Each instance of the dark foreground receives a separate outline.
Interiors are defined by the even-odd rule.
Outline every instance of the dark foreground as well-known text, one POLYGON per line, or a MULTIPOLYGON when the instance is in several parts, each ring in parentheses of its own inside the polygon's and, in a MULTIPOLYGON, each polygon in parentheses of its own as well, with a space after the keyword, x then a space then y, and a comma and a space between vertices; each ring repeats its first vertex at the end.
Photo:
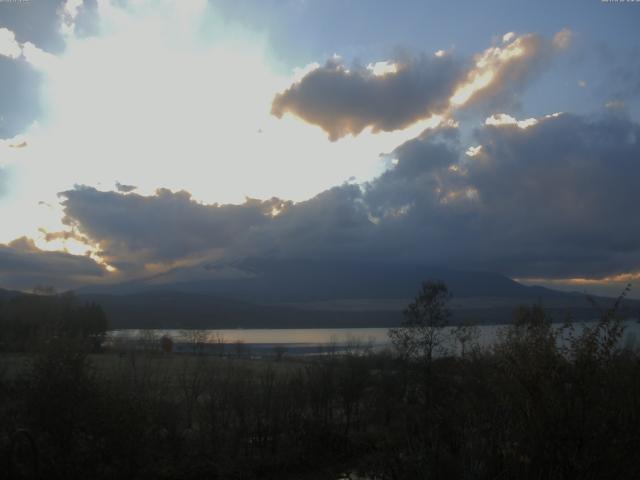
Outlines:
POLYGON ((82 343, 63 339, 51 340, 29 355, 0 357, 0 463, 13 478, 82 479, 224 479, 336 479, 347 473, 371 479, 453 479, 464 478, 573 479, 634 479, 640 474, 640 356, 637 349, 615 346, 616 324, 606 321, 559 349, 547 322, 533 311, 526 314, 490 352, 468 349, 464 357, 432 359, 357 352, 313 358, 257 361, 206 356, 134 352, 87 354, 82 343))

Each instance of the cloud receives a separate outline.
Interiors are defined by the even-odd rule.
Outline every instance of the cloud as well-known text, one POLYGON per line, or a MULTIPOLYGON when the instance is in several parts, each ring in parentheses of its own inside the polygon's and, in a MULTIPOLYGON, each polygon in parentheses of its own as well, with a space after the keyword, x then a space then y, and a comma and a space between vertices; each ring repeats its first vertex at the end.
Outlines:
POLYGON ((22 49, 18 42, 16 41, 14 32, 5 28, 0 28, 0 56, 4 56, 13 59, 17 59, 22 53, 22 49))
POLYGON ((0 2, 0 78, 2 78, 2 88, 0 92, 0 139, 9 138, 24 132, 43 113, 40 99, 43 74, 48 73, 58 58, 52 53, 61 53, 65 48, 65 36, 87 35, 97 30, 97 5, 95 1, 69 0, 53 0, 49 1, 0 2))
POLYGON ((98 280, 104 276, 106 272, 104 268, 88 257, 73 255, 63 252, 49 252, 38 249, 32 240, 22 236, 8 244, 0 244, 0 285, 5 288, 29 289, 37 285, 53 285, 63 288, 68 288, 80 285, 87 282, 98 280))
POLYGON ((608 275, 640 267, 640 222, 632 212, 631 199, 637 196, 635 184, 640 172, 640 126, 623 115, 606 113, 599 116, 551 115, 530 123, 524 128, 519 121, 484 125, 475 132, 478 145, 473 156, 466 155, 467 147, 450 138, 444 140, 435 136, 412 141, 397 149, 398 165, 370 184, 365 199, 371 211, 378 216, 381 230, 388 229, 398 237, 414 239, 399 250, 430 261, 441 261, 463 267, 483 268, 521 276, 541 276, 554 277, 608 275))
POLYGON ((558 49, 567 49, 570 45, 573 37, 573 33, 569 28, 565 28, 555 34, 552 42, 554 47, 558 49))
POLYGON ((59 53, 65 50, 65 36, 72 33, 76 36, 87 36, 93 34, 97 29, 97 0, 56 0, 32 1, 6 1, 0 2, 0 26, 12 30, 20 43, 29 41, 41 48, 50 52, 59 53))
POLYGON ((80 187, 62 194, 67 224, 98 245, 101 257, 127 274, 151 272, 175 266, 243 255, 302 258, 420 261, 462 268, 493 270, 520 277, 571 278, 605 277, 640 269, 640 223, 629 200, 637 197, 637 180, 640 176, 640 126, 622 114, 606 112, 596 116, 549 115, 523 126, 519 120, 482 124, 475 132, 473 150, 460 139, 458 129, 446 128, 431 131, 398 147, 393 153, 398 162, 374 180, 363 185, 342 184, 303 202, 293 203, 275 199, 265 201, 249 200, 240 205, 208 205, 195 202, 188 193, 159 190, 152 196, 106 192, 80 187))
POLYGON ((516 35, 513 31, 504 35, 501 43, 478 53, 470 63, 440 51, 433 55, 423 55, 402 61, 384 61, 371 64, 366 68, 355 66, 348 68, 339 57, 332 58, 322 67, 313 68, 287 89, 274 98, 271 113, 280 118, 286 113, 291 113, 325 130, 332 141, 347 135, 357 135, 367 128, 371 128, 373 132, 403 129, 434 114, 449 118, 456 110, 480 104, 489 104, 491 108, 514 105, 519 94, 535 75, 544 70, 555 53, 568 47, 571 36, 570 30, 562 30, 551 41, 534 34, 516 35))
POLYGON ((0 199, 5 194, 7 185, 7 173, 5 169, 1 166, 0 167, 0 199))
POLYGON ((221 25, 213 4, 201 1, 125 2, 106 0, 100 3, 100 34, 93 38, 78 38, 78 22, 83 10, 78 10, 75 38, 68 38, 64 54, 56 56, 36 55, 37 50, 24 48, 46 72, 40 90, 34 93, 32 100, 40 99, 46 113, 38 118, 38 128, 28 132, 29 151, 21 165, 24 178, 32 176, 34 180, 24 187, 32 194, 50 201, 57 192, 71 188, 73 184, 110 185, 118 178, 138 187, 140 192, 151 193, 160 185, 175 189, 186 188, 199 199, 210 202, 241 202, 245 196, 279 196, 302 199, 338 183, 350 175, 369 176, 377 164, 377 155, 399 142, 378 148, 378 141, 347 145, 330 144, 322 133, 293 119, 280 121, 269 113, 274 94, 290 83, 290 76, 277 70, 266 54, 267 44, 262 35, 236 26, 221 25), (342 159, 357 156, 362 160, 348 164, 342 159), (294 183, 287 180, 292 175, 306 180, 294 183), (149 162, 153 158, 154 174, 149 176, 149 162), (199 2, 203 11, 192 10, 199 2), (116 75, 112 72, 130 72, 126 75, 116 75))
POLYGON ((65 216, 63 221, 98 245, 98 254, 110 265, 127 273, 160 266, 167 267, 178 263, 213 257, 240 245, 252 230, 265 224, 273 215, 287 208, 289 204, 278 199, 263 201, 248 199, 241 205, 198 204, 186 191, 174 192, 161 188, 152 196, 100 191, 87 187, 78 188, 61 193, 65 216))
POLYGON ((70 35, 75 34, 76 25, 75 22, 83 6, 84 2, 83 0, 66 0, 59 11, 59 15, 61 18, 61 29, 63 34, 70 35))
POLYGON ((551 41, 537 34, 526 34, 518 36, 512 31, 503 36, 502 43, 491 47, 478 54, 474 57, 473 66, 459 82, 451 99, 451 108, 456 109, 483 104, 487 105, 491 109, 509 107, 517 104, 518 97, 521 92, 534 78, 548 67, 554 55, 568 48, 571 36, 571 31, 565 29, 557 33, 551 41))
POLYGON ((367 243, 375 237, 374 225, 369 218, 367 207, 362 201, 362 194, 359 185, 345 184, 327 190, 309 200, 290 205, 259 228, 253 231, 251 236, 246 239, 242 250, 237 253, 256 255, 268 255, 277 257, 336 258, 343 258, 351 256, 357 251, 370 252, 367 243))
POLYGON ((125 193, 129 193, 137 189, 137 187, 133 185, 131 185, 121 184, 120 182, 116 182, 116 188, 118 192, 125 193))
MULTIPOLYGON (((21 44, 29 41, 52 52, 61 52, 64 48, 63 38, 59 30, 60 22, 58 14, 63 4, 63 0, 48 0, 50 1, 0 2, 0 27, 10 31, 16 42, 21 44)), ((0 30, 0 52, 2 52, 2 37, 8 38, 0 30)), ((13 57, 18 58, 19 54, 13 57)))
POLYGON ((57 240, 76 240, 81 243, 87 244, 91 243, 89 239, 79 234, 75 230, 67 231, 66 230, 62 231, 50 232, 43 228, 38 229, 46 242, 51 242, 57 240))
POLYGON ((349 134, 356 135, 369 127, 375 132, 401 129, 413 123, 445 108, 452 93, 455 82, 462 70, 462 65, 449 56, 442 57, 422 55, 405 61, 389 62, 380 62, 370 68, 354 67, 348 69, 339 58, 331 59, 323 66, 310 71, 298 82, 274 98, 271 112, 278 117, 291 113, 322 128, 328 133, 332 141, 349 134))
POLYGON ((80 187, 61 193, 65 217, 63 221, 73 229, 69 232, 57 232, 47 235, 46 241, 68 236, 97 246, 97 255, 125 275, 137 275, 205 261, 242 256, 341 256, 341 251, 348 255, 361 246, 367 228, 374 227, 361 200, 360 186, 346 184, 328 190, 309 200, 295 204, 275 198, 264 201, 249 199, 242 205, 201 204, 193 200, 188 192, 172 192, 163 188, 149 196, 100 191, 87 187, 80 187))
MULTIPOLYGON (((479 192, 485 226, 501 233, 497 245, 484 247, 492 250, 499 246, 511 255, 497 262, 503 271, 519 268, 537 275, 606 275, 638 266, 639 259, 640 222, 631 212, 630 200, 636 196, 634 180, 640 173, 640 130, 638 125, 622 115, 608 114, 593 118, 565 114, 544 119, 524 130, 515 126, 488 126, 478 132, 478 140, 483 146, 482 153, 470 162, 467 173, 469 180, 479 192)), ((482 238, 491 238, 486 231, 482 238)))
POLYGON ((285 240, 278 253, 287 256, 294 250, 299 257, 319 255, 368 259, 406 259, 459 267, 499 271, 516 276, 575 277, 609 276, 640 268, 640 221, 633 213, 632 199, 637 196, 636 182, 640 175, 640 126, 622 114, 606 112, 596 116, 556 114, 529 121, 518 121, 483 125, 475 131, 474 156, 468 156, 469 146, 461 142, 456 129, 440 129, 404 144, 394 151, 397 164, 360 189, 350 186, 339 187, 326 198, 319 196, 306 202, 307 214, 299 213, 299 203, 289 209, 284 217, 289 219, 283 231, 275 222, 270 226, 285 240), (332 215, 349 219, 344 228, 340 222, 314 221, 315 217, 333 219, 332 215), (298 224, 307 238, 290 235, 298 224), (324 241, 313 242, 316 232, 324 241))

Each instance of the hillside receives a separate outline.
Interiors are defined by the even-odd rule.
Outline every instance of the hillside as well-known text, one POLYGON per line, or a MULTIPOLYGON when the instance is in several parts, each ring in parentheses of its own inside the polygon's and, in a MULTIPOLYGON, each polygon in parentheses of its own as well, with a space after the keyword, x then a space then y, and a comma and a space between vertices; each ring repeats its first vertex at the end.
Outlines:
MULTIPOLYGON (((498 273, 454 270, 436 266, 376 262, 329 262, 314 260, 277 260, 249 258, 236 261, 174 270, 165 274, 116 285, 87 287, 78 292, 80 299, 97 302, 103 306, 114 328, 237 328, 279 328, 389 326, 398 324, 402 319, 402 311, 413 297, 424 279, 437 279, 446 282, 453 295, 451 306, 454 321, 475 321, 479 323, 505 323, 511 320, 514 309, 519 305, 541 302, 557 321, 563 321, 569 311, 577 320, 596 318, 597 313, 582 294, 561 292, 545 288, 525 286, 498 273)), ((627 300, 628 306, 637 310, 640 302, 627 300)), ((612 299, 598 298, 600 305, 608 306, 612 299)))

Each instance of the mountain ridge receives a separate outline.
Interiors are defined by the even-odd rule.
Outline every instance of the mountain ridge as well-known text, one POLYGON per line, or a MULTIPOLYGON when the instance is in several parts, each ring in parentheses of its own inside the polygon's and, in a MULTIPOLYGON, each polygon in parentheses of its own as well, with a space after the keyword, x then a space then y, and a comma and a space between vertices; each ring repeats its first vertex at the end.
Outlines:
MULTIPOLYGON (((562 292, 538 286, 526 286, 498 273, 460 270, 424 264, 390 262, 332 261, 301 259, 274 259, 249 257, 225 262, 209 262, 193 267, 183 267, 161 274, 113 285, 89 286, 77 291, 78 298, 102 304, 115 328, 263 328, 391 326, 402 322, 402 311, 418 291, 421 282, 429 279, 440 280, 447 284, 453 296, 450 304, 454 322, 505 323, 510 321, 518 305, 540 303, 560 322, 570 311, 576 319, 590 319, 598 316, 583 294, 575 292, 562 292)), ((607 305, 613 301, 606 297, 597 297, 599 302, 607 305)))

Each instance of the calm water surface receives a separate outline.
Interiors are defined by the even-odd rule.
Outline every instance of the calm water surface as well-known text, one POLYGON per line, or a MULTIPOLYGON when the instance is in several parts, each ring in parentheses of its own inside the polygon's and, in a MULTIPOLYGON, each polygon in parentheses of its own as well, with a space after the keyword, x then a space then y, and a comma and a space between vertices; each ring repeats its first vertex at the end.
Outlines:
MULTIPOLYGON (((389 346, 388 328, 321 328, 317 329, 238 329, 196 330, 199 340, 213 345, 222 342, 227 345, 244 344, 245 346, 261 350, 278 347, 285 347, 292 351, 309 352, 328 347, 343 349, 353 347, 371 347, 375 349, 382 349, 389 346)), ((143 330, 127 329, 110 331, 111 341, 157 339, 165 335, 170 337, 177 345, 191 343, 194 330, 143 330)), ((506 326, 502 325, 483 325, 477 327, 477 336, 474 342, 483 348, 493 344, 506 326)), ((634 320, 625 322, 625 329, 622 345, 633 346, 640 337, 640 323, 634 320)), ((443 330, 446 348, 458 349, 453 336, 453 326, 443 330)), ((584 324, 576 324, 576 330, 578 333, 584 324)))

